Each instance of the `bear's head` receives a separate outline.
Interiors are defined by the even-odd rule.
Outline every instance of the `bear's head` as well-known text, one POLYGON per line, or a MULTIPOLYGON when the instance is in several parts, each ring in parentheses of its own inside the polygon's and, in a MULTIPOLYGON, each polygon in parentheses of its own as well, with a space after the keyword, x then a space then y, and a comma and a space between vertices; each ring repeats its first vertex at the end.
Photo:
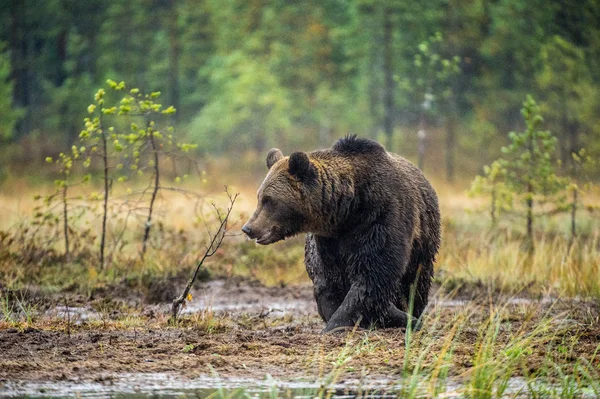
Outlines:
POLYGON ((255 239, 258 244, 267 245, 284 239, 291 236, 308 231, 311 211, 311 193, 315 192, 317 185, 317 171, 305 152, 295 152, 286 158, 279 149, 271 149, 267 155, 266 161, 269 172, 260 187, 257 195, 258 203, 255 211, 248 222, 242 227, 242 231, 251 239, 255 239))

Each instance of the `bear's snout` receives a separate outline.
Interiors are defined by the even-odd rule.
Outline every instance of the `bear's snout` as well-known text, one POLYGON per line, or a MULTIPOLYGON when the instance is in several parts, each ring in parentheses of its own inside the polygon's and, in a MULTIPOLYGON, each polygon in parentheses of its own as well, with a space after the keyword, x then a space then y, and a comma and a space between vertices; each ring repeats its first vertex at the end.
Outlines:
POLYGON ((242 228, 242 232, 246 234, 248 238, 252 240, 256 240, 256 243, 262 245, 267 245, 280 240, 284 238, 282 234, 278 234, 277 229, 274 227, 263 229, 265 228, 261 228, 261 224, 257 223, 251 224, 252 220, 249 220, 242 228))
POLYGON ((253 239, 257 237, 254 234, 253 230, 249 224, 250 223, 246 223, 242 228, 242 232, 246 234, 249 237, 247 238, 253 239))

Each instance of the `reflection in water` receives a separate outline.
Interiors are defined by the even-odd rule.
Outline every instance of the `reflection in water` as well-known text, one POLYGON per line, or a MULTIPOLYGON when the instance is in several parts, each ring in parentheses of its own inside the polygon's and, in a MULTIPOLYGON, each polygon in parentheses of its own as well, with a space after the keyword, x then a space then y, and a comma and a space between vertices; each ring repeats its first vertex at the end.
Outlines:
POLYGON ((386 380, 376 380, 359 386, 359 381, 346 381, 344 385, 338 384, 325 388, 318 382, 283 382, 269 378, 262 380, 243 378, 224 379, 217 377, 205 376, 194 379, 188 379, 172 375, 159 373, 147 374, 123 374, 116 378, 107 377, 101 382, 74 381, 9 383, 5 385, 0 384, 0 397, 48 397, 61 398, 65 397, 94 398, 202 398, 210 397, 217 398, 312 398, 316 397, 347 398, 363 397, 376 398, 394 398, 398 396, 398 387, 386 380))

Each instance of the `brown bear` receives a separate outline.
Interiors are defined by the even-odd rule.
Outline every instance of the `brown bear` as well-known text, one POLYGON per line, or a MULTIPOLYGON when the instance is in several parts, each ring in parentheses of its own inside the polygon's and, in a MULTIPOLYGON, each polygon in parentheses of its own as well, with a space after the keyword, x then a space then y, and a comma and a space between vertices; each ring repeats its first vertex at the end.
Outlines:
POLYGON ((266 161, 269 171, 258 191, 258 203, 256 211, 242 229, 245 234, 259 244, 267 245, 300 233, 306 233, 305 262, 308 274, 314 284, 314 293, 320 315, 326 323, 326 331, 358 324, 365 329, 371 326, 390 327, 405 327, 410 323, 415 326, 427 304, 435 257, 440 245, 440 215, 436 193, 419 169, 404 158, 388 152, 378 142, 349 136, 336 142, 331 149, 315 151, 310 153, 296 152, 285 158, 279 149, 269 150, 266 161))

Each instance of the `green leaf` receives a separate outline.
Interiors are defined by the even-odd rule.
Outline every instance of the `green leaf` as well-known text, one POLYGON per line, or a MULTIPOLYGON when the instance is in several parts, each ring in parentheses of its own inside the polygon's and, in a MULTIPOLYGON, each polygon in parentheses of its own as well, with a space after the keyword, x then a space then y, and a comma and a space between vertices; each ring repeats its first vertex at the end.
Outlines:
POLYGON ((176 109, 172 106, 169 106, 168 108, 162 111, 162 114, 166 114, 167 115, 176 113, 176 109))

